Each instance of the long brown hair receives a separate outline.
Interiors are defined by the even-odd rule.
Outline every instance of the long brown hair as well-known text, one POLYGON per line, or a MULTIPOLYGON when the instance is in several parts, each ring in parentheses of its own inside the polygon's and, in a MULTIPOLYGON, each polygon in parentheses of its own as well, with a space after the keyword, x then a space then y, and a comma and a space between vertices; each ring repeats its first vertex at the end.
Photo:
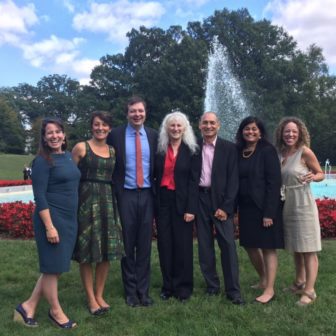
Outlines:
POLYGON ((282 152, 286 145, 285 144, 283 140, 283 132, 285 127, 288 123, 293 122, 297 127, 299 132, 298 136, 298 140, 296 146, 298 148, 303 146, 304 145, 308 147, 310 147, 310 136, 306 126, 304 122, 300 119, 296 117, 290 116, 291 117, 286 117, 280 120, 279 124, 276 129, 275 134, 275 138, 276 146, 279 152, 282 152))
MULTIPOLYGON (((37 155, 39 155, 46 159, 52 166, 53 162, 51 155, 52 152, 46 141, 44 140, 46 131, 46 128, 48 124, 53 124, 57 126, 61 129, 64 134, 65 132, 64 126, 61 120, 57 118, 51 118, 47 117, 49 118, 44 118, 41 123, 39 148, 37 155)), ((66 136, 61 147, 62 150, 65 151, 67 147, 67 141, 66 136)))

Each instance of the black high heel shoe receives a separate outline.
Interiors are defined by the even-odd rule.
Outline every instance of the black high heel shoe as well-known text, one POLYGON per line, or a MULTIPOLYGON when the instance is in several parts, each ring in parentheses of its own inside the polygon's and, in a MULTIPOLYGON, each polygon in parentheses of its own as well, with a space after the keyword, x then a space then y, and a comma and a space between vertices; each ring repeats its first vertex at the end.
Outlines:
POLYGON ((74 321, 68 320, 67 322, 63 323, 59 323, 52 315, 50 310, 49 309, 48 316, 49 318, 54 325, 60 328, 65 329, 72 329, 77 327, 77 325, 74 321))
POLYGON ((15 308, 14 313, 13 321, 18 322, 28 327, 38 327, 38 323, 37 322, 34 318, 30 318, 28 317, 26 312, 21 303, 15 308))

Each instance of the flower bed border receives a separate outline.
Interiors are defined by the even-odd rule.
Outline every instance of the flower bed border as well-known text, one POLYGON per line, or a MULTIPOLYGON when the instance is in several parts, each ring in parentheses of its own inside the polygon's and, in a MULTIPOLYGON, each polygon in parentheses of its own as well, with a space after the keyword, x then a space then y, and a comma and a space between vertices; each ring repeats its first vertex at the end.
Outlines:
MULTIPOLYGON (((34 202, 24 203, 21 200, 16 202, 2 203, 0 205, 0 234, 4 235, 7 237, 27 239, 34 237, 33 228, 32 217, 35 207, 34 202)), ((322 238, 327 238, 336 239, 336 199, 331 199, 325 198, 323 199, 317 199, 316 201, 319 211, 319 216, 321 228, 321 234, 322 238)), ((156 228, 153 224, 153 239, 156 239, 156 228)))

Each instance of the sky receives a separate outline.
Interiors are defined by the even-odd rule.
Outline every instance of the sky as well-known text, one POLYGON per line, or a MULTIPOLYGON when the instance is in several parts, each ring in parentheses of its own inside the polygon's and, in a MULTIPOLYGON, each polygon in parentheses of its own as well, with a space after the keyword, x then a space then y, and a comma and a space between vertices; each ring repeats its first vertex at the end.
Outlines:
POLYGON ((92 68, 99 64, 99 59, 108 54, 123 53, 128 43, 126 33, 133 28, 138 29, 141 25, 166 29, 172 25, 181 25, 184 29, 189 21, 201 21, 213 14, 215 10, 247 8, 250 14, 255 20, 268 19, 274 24, 281 26, 295 38, 300 49, 305 50, 313 43, 322 48, 331 74, 336 74, 336 0, 150 0, 117 0, 113 1, 101 0, 0 0, 0 87, 11 87, 23 83, 34 85, 44 76, 55 74, 65 75, 88 85, 92 68))

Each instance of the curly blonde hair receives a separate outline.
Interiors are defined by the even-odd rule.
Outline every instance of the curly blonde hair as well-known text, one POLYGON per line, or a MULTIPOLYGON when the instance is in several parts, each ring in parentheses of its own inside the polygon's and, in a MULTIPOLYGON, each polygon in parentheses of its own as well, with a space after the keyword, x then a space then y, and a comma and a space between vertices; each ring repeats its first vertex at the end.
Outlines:
POLYGON ((296 146, 298 148, 303 146, 304 145, 308 147, 310 147, 310 136, 306 126, 304 122, 300 119, 299 118, 290 116, 291 117, 286 117, 280 120, 280 121, 275 131, 275 144, 279 152, 280 151, 281 152, 285 147, 286 146, 283 140, 283 132, 286 125, 291 122, 295 123, 297 127, 299 132, 298 139, 296 146))
POLYGON ((194 133, 189 121, 186 115, 179 111, 175 111, 166 115, 162 123, 159 131, 158 146, 158 153, 165 154, 167 150, 169 142, 169 138, 167 129, 171 121, 177 121, 181 122, 184 127, 184 131, 182 141, 188 146, 190 150, 193 154, 197 151, 198 147, 194 133))

